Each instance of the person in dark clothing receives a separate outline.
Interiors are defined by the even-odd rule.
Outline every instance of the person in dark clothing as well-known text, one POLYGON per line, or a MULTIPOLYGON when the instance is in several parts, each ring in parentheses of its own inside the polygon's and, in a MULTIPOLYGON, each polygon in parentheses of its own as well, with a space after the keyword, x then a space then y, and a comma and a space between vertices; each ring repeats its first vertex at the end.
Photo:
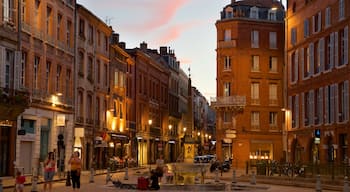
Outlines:
POLYGON ((158 177, 159 177, 158 173, 154 170, 152 170, 151 173, 151 178, 150 176, 151 181, 151 185, 150 189, 153 190, 158 190, 160 189, 158 177))

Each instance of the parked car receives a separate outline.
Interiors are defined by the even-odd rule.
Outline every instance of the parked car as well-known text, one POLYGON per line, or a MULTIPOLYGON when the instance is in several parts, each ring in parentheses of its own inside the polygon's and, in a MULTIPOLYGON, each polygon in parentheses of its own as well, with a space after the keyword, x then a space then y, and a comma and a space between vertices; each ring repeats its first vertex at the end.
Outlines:
POLYGON ((211 163, 216 161, 216 156, 214 155, 205 155, 201 156, 195 156, 194 159, 194 163, 211 163))
POLYGON ((217 167, 219 171, 228 172, 230 169, 230 162, 226 160, 227 161, 222 162, 216 161, 211 164, 210 168, 210 172, 212 172, 216 170, 217 167))

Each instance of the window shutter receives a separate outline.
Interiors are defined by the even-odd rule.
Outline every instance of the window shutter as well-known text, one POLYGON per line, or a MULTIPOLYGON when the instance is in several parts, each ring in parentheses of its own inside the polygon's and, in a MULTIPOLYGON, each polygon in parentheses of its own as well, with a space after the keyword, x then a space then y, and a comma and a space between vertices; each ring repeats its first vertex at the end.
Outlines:
POLYGON ((325 91, 324 102, 325 100, 324 104, 325 102, 325 124, 329 124, 330 123, 329 118, 330 113, 329 110, 329 93, 330 89, 329 91, 329 86, 325 86, 324 91, 325 91))
POLYGON ((301 64, 301 76, 303 80, 304 78, 304 48, 301 48, 300 50, 300 54, 301 60, 300 58, 301 64))
POLYGON ((295 98, 295 113, 296 111, 295 117, 295 122, 296 120, 295 124, 297 129, 299 126, 299 95, 296 95, 295 98))
POLYGON ((308 116, 310 117, 308 117, 309 121, 309 125, 313 125, 315 124, 314 121, 314 108, 315 110, 314 101, 314 90, 310 90, 309 95, 310 100, 308 101, 310 102, 309 105, 309 112, 308 116))
POLYGON ((21 60, 21 51, 16 51, 15 53, 15 57, 14 66, 15 64, 14 71, 15 69, 14 74, 14 88, 15 90, 19 89, 20 85, 21 67, 22 69, 21 60))
POLYGON ((317 32, 321 31, 321 27, 322 23, 321 24, 322 18, 321 10, 318 14, 318 31, 317 32))
POLYGON ((294 78, 295 76, 295 81, 298 81, 298 77, 299 75, 298 71, 299 67, 299 63, 298 60, 299 62, 298 58, 299 60, 298 53, 298 49, 295 53, 295 67, 294 65, 295 69, 295 71, 294 78))
POLYGON ((345 94, 343 100, 344 98, 344 114, 345 112, 344 116, 344 120, 347 121, 349 120, 349 81, 347 80, 345 81, 344 82, 344 90, 345 94))
POLYGON ((335 32, 334 35, 334 63, 335 67, 338 67, 339 65, 339 56, 338 49, 339 51, 338 46, 338 32, 335 32))
POLYGON ((333 33, 331 34, 330 35, 330 71, 334 66, 334 33, 333 33))
POLYGON ((5 51, 6 51, 5 48, 0 46, 0 87, 5 87, 5 54, 6 56, 5 51))
POLYGON ((324 96, 323 87, 320 87, 319 90, 319 97, 318 101, 319 105, 318 110, 319 110, 318 114, 319 113, 318 117, 319 119, 319 124, 323 124, 323 118, 324 120, 323 113, 323 100, 324 96))
POLYGON ((325 67, 325 59, 324 54, 325 56, 324 52, 325 44, 324 38, 321 38, 319 42, 319 50, 320 58, 319 56, 320 68, 320 72, 323 72, 325 67))
POLYGON ((313 33, 317 32, 316 30, 316 26, 315 22, 316 24, 315 16, 312 16, 312 29, 313 33))
POLYGON ((329 113, 331 121, 330 122, 332 125, 335 121, 335 112, 336 114, 335 107, 335 85, 333 84, 331 85, 330 94, 331 98, 330 99, 330 115, 329 113))
POLYGON ((305 127, 305 107, 307 107, 303 104, 305 104, 305 95, 304 91, 301 95, 301 106, 302 110, 301 117, 302 127, 305 127))
POLYGON ((292 83, 293 81, 292 76, 293 76, 292 72, 293 73, 292 67, 294 67, 292 61, 292 53, 291 53, 289 54, 288 55, 288 60, 289 66, 288 64, 289 78, 289 82, 292 83))
POLYGON ((314 73, 314 43, 310 43, 309 46, 309 60, 310 58, 309 62, 310 68, 309 75, 307 76, 312 76, 314 73))
POLYGON ((338 91, 339 93, 338 88, 338 84, 334 84, 333 86, 334 86, 334 110, 335 118, 335 122, 339 122, 339 110, 338 91))
POLYGON ((344 64, 348 64, 348 54, 349 56, 348 49, 348 27, 347 25, 344 29, 344 64))

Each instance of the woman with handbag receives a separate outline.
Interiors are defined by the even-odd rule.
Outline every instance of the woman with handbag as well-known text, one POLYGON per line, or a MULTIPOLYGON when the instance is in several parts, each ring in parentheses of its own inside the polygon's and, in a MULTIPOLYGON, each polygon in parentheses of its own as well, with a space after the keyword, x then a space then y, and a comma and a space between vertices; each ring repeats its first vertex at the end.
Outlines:
POLYGON ((81 159, 79 157, 80 155, 78 151, 75 151, 69 161, 70 167, 71 165, 71 175, 73 191, 76 189, 79 191, 80 187, 80 183, 81 167, 81 159))

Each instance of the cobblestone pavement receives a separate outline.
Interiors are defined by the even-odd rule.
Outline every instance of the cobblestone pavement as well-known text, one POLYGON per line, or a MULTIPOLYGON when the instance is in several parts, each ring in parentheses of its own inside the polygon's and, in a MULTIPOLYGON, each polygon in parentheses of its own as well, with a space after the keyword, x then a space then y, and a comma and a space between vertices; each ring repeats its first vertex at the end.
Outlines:
MULTIPOLYGON (((89 172, 83 172, 81 180, 82 185, 80 191, 81 192, 100 192, 128 191, 130 192, 139 190, 133 189, 123 189, 117 188, 110 182, 106 184, 106 174, 94 176, 94 182, 92 183, 89 182, 90 178, 89 172)), ((296 187, 290 186, 286 186, 270 184, 260 184, 252 185, 247 182, 240 182, 237 184, 248 187, 246 189, 242 189, 238 191, 247 191, 270 192, 308 192, 315 191, 315 188, 309 188, 301 186, 296 187)), ((124 180, 125 172, 113 173, 111 176, 113 180, 119 179, 122 183, 133 184, 137 184, 137 178, 141 175, 147 174, 148 168, 146 169, 134 170, 130 169, 128 176, 128 180, 124 180)), ((53 188, 52 192, 69 192, 73 191, 71 187, 65 186, 66 182, 65 180, 53 182, 53 188)), ((33 189, 31 185, 26 185, 24 191, 29 192, 33 189)), ((38 192, 42 192, 43 187, 42 183, 37 186, 38 192)), ((176 191, 174 190, 168 190, 164 184, 162 190, 162 183, 160 191, 176 191)), ((13 192, 13 188, 7 188, 2 191, 7 192, 13 192)), ((233 173, 225 173, 221 178, 225 177, 229 177, 233 173)), ((208 176, 216 177, 214 173, 208 173, 208 176)), ((205 182, 213 182, 213 179, 206 179, 205 182)), ((230 183, 230 181, 226 179, 227 180, 221 180, 221 182, 230 183)), ((330 192, 333 190, 321 190, 324 192, 330 192)), ((194 189, 191 191, 204 191, 194 189)), ((228 188, 227 191, 231 191, 228 188)))

